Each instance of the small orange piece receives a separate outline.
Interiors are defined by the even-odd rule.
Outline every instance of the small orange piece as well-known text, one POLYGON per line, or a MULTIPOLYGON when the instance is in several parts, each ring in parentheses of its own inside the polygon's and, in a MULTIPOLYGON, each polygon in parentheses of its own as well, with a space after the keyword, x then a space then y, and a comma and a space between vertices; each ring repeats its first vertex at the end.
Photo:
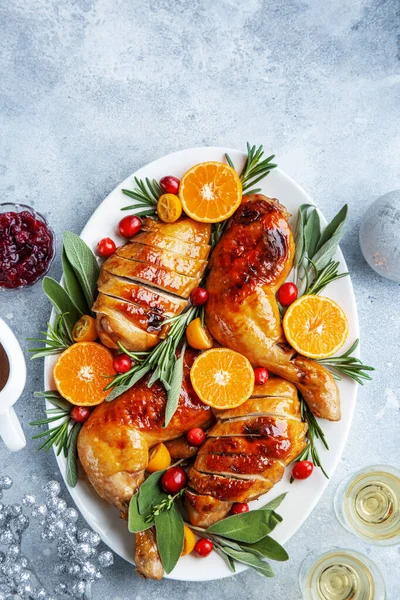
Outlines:
POLYGON ((72 339, 76 342, 84 342, 95 341, 98 336, 96 326, 96 322, 94 318, 88 315, 83 315, 75 324, 72 331, 72 339))
POLYGON ((184 556, 192 552, 194 548, 196 543, 196 539, 194 534, 192 530, 186 525, 184 525, 184 543, 182 552, 180 556, 184 556))
POLYGON ((225 409, 237 407, 247 400, 252 394, 254 383, 254 371, 248 359, 235 351, 225 348, 213 348, 199 355, 195 360, 190 372, 191 383, 199 398, 206 404, 217 409, 225 409))
POLYGON ((215 223, 220 222, 230 217, 240 205, 242 197, 242 185, 238 174, 231 166, 219 162, 204 162, 196 165, 186 172, 180 182, 179 195, 185 213, 196 221, 208 223, 215 223))
POLYGON ((168 468, 171 462, 171 457, 169 452, 167 448, 163 443, 160 443, 150 450, 149 455, 149 462, 146 469, 149 473, 154 473, 154 472, 163 470, 168 468))
POLYGON ((157 212, 158 216, 162 222, 167 223, 173 223, 178 220, 182 213, 182 204, 180 198, 174 194, 168 193, 160 196, 160 197, 157 203, 157 212))
POLYGON ((209 333, 207 328, 202 323, 200 318, 197 318, 191 321, 186 330, 186 334, 187 340, 190 346, 195 349, 202 350, 206 350, 212 348, 213 344, 213 338, 209 333))
POLYGON ((300 354, 315 359, 329 357, 336 353, 342 346, 346 340, 348 333, 348 323, 346 315, 340 306, 330 298, 311 295, 306 295, 301 297, 289 306, 283 319, 283 326, 286 338, 292 347, 300 354))
POLYGON ((53 376, 57 389, 62 396, 74 405, 87 406, 94 406, 101 403, 109 393, 103 389, 110 380, 103 376, 112 376, 116 374, 113 368, 113 356, 110 351, 100 344, 93 342, 81 342, 71 346, 60 355, 54 367, 53 376))

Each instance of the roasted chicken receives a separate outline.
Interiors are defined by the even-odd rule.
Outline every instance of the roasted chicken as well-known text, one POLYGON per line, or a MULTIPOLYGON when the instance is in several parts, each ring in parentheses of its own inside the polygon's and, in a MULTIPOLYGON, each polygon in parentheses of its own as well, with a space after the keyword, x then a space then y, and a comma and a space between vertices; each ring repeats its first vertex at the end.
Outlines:
POLYGON ((164 334, 162 323, 167 318, 179 314, 187 305, 187 299, 194 288, 198 286, 206 268, 209 251, 210 225, 196 222, 186 217, 182 217, 174 224, 165 224, 146 217, 143 221, 143 229, 131 242, 119 248, 103 265, 98 283, 99 295, 92 309, 97 315, 97 330, 102 343, 108 347, 116 349, 120 341, 128 350, 139 351, 148 350, 155 346, 164 334))
MULTIPOLYGON (((195 453, 196 449, 188 445, 182 435, 193 427, 207 428, 212 420, 211 409, 200 401, 193 389, 190 380, 189 371, 195 356, 194 351, 188 350, 185 355, 183 384, 176 413, 167 427, 163 427, 166 402, 166 393, 163 386, 158 382, 154 383, 151 388, 147 387, 149 377, 145 377, 129 390, 113 401, 99 405, 92 413, 82 428, 78 440, 78 456, 88 479, 100 497, 119 508, 125 518, 130 500, 144 479, 145 470, 149 460, 149 450, 160 442, 167 442, 170 453, 173 458, 187 458, 195 453)), ((138 570, 143 576, 161 579, 164 572, 158 552, 153 531, 148 530, 135 535, 135 562, 138 570)))
POLYGON ((275 293, 286 279, 292 267, 294 252, 293 235, 288 222, 289 215, 276 199, 257 194, 245 197, 214 250, 210 262, 210 271, 206 286, 210 296, 205 309, 206 323, 212 335, 221 345, 235 350, 246 356, 254 366, 265 366, 269 371, 295 384, 303 395, 309 407, 316 416, 335 421, 340 419, 340 404, 338 388, 331 374, 316 362, 298 355, 285 341, 275 293))
POLYGON ((248 502, 267 492, 282 478, 285 468, 305 447, 307 426, 301 419, 298 395, 295 385, 277 378, 271 378, 264 386, 255 386, 252 397, 239 407, 216 412, 217 422, 208 433, 207 440, 200 448, 193 466, 189 471, 189 489, 186 493, 185 502, 191 522, 195 525, 206 527, 226 516, 234 502, 248 502))

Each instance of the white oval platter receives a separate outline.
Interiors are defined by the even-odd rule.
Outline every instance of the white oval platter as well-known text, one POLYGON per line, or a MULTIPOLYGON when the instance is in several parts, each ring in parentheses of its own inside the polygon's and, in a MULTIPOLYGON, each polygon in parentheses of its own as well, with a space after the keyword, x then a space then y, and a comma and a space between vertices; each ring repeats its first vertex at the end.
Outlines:
MULTIPOLYGON (((146 177, 158 179, 166 175, 173 175, 179 178, 192 166, 202 161, 225 161, 224 154, 228 152, 237 170, 243 166, 246 156, 245 152, 219 147, 201 147, 179 151, 160 158, 140 169, 115 188, 94 212, 81 233, 83 239, 95 253, 97 241, 104 237, 112 237, 118 245, 126 241, 116 235, 117 225, 121 218, 128 213, 121 213, 120 208, 133 202, 121 192, 122 188, 133 189, 133 175, 141 179, 146 177)), ((284 521, 274 530, 274 538, 284 545, 296 532, 317 504, 329 482, 318 468, 309 480, 289 483, 290 469, 286 469, 283 480, 266 495, 251 503, 251 508, 259 507, 283 492, 289 492, 279 509, 284 521)), ((87 481, 81 479, 75 488, 69 488, 70 493, 82 515, 93 529, 98 532, 104 542, 116 553, 133 565, 134 542, 125 522, 119 519, 118 510, 100 499, 87 481)), ((348 378, 339 382, 342 407, 342 419, 339 423, 321 422, 330 448, 329 453, 321 448, 320 453, 325 470, 331 477, 340 459, 349 434, 357 396, 357 384, 348 378)), ((277 167, 258 185, 267 196, 278 198, 293 216, 293 225, 299 206, 304 203, 315 204, 305 191, 284 172, 277 167)), ((182 558, 168 578, 186 581, 203 581, 219 579, 233 575, 222 559, 214 552, 204 559, 199 559, 192 555, 182 558)), ((359 337, 358 318, 355 297, 350 277, 345 277, 330 285, 323 293, 339 303, 347 315, 349 323, 349 336, 343 352, 359 337)), ((55 358, 51 357, 45 360, 45 389, 53 389, 52 368, 55 358)), ((64 456, 58 456, 57 460, 62 475, 65 480, 66 462, 64 456)), ((335 259, 340 260, 340 271, 348 271, 342 254, 339 250, 335 259)), ((237 564, 236 573, 245 569, 245 565, 237 564)))

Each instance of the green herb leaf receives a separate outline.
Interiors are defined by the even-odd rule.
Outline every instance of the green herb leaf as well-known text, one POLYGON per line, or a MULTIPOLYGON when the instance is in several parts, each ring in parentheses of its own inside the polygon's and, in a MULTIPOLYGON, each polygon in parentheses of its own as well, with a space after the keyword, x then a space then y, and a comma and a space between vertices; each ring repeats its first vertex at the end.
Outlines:
POLYGON ((334 234, 341 230, 347 217, 348 209, 348 205, 344 205, 338 213, 326 227, 323 232, 318 243, 317 250, 319 250, 328 240, 332 238, 334 234))
POLYGON ((321 233, 320 218, 317 209, 313 207, 311 210, 304 228, 304 232, 305 244, 308 257, 312 258, 314 255, 320 239, 321 233))
POLYGON ((227 555, 242 563, 250 566, 254 568, 261 574, 267 577, 274 577, 275 573, 269 564, 265 562, 258 556, 250 552, 243 550, 238 551, 222 543, 218 545, 227 555))
POLYGON ((137 369, 129 380, 127 384, 120 384, 115 387, 108 395, 105 400, 109 402, 113 400, 128 390, 145 375, 150 371, 152 365, 144 364, 141 368, 137 369))
POLYGON ((138 501, 138 497, 139 491, 134 496, 133 495, 129 504, 128 517, 128 528, 129 532, 133 533, 137 533, 148 529, 153 526, 154 522, 153 520, 146 521, 146 519, 149 515, 149 513, 140 514, 139 510, 138 501))
POLYGON ((67 292, 71 299, 82 314, 90 314, 90 310, 78 279, 68 259, 64 247, 62 253, 63 280, 63 284, 67 292))
POLYGON ((165 418, 164 427, 167 427, 177 408, 180 394, 181 393, 183 376, 184 356, 186 348, 186 344, 184 344, 181 350, 180 357, 175 363, 172 373, 172 376, 170 382, 170 388, 167 393, 167 402, 165 412, 165 418))
POLYGON ((286 551, 279 543, 269 536, 268 535, 258 541, 252 544, 243 544, 243 547, 248 550, 263 557, 269 558, 273 560, 280 561, 285 561, 289 559, 289 556, 286 551))
POLYGON ((282 494, 278 496, 273 500, 269 502, 259 509, 260 510, 274 510, 279 507, 282 502, 285 498, 287 494, 287 492, 282 494))
POLYGON ((58 391, 54 390, 50 390, 48 391, 38 392, 34 392, 34 397, 44 398, 56 406, 67 412, 71 412, 73 405, 66 400, 60 395, 58 391))
POLYGON ((156 539, 159 552, 162 563, 167 574, 171 572, 180 558, 183 547, 184 539, 184 524, 182 518, 174 503, 170 510, 161 512, 155 516, 156 539))
POLYGON ((228 517, 210 526, 206 531, 210 533, 234 540, 250 543, 255 543, 271 532, 282 519, 278 514, 270 510, 260 509, 228 517))
POLYGON ((66 476, 68 485, 72 487, 76 486, 78 479, 77 454, 77 443, 78 435, 83 424, 76 422, 73 426, 69 434, 68 447, 67 457, 66 476))
POLYGON ((77 320, 82 316, 81 312, 72 301, 62 286, 57 281, 47 276, 43 280, 42 287, 46 295, 52 303, 58 313, 64 314, 64 319, 70 333, 77 320))
POLYGON ((81 238, 75 234, 67 231, 63 237, 65 253, 73 269, 82 289, 87 303, 90 308, 93 304, 97 293, 97 281, 99 274, 99 267, 95 257, 91 250, 81 238))
POLYGON ((150 475, 141 485, 138 492, 138 500, 137 504, 139 513, 143 515, 149 511, 152 506, 158 502, 162 494, 160 483, 162 476, 166 470, 161 470, 163 471, 158 471, 150 475))
POLYGON ((336 252, 341 238, 342 238, 344 231, 344 225, 347 215, 348 208, 346 204, 334 218, 330 224, 325 229, 321 237, 316 254, 312 257, 313 263, 318 271, 323 268, 332 260, 336 252))
POLYGON ((294 267, 297 268, 303 262, 306 249, 304 235, 304 228, 306 221, 307 212, 311 205, 304 204, 299 207, 297 222, 294 239, 295 243, 295 250, 294 267))

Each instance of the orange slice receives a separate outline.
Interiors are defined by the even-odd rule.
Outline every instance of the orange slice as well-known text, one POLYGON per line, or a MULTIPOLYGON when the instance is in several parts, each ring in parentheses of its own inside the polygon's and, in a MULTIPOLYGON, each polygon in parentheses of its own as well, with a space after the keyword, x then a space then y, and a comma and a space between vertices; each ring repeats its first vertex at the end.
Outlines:
POLYGON ((311 295, 304 295, 291 304, 285 314, 283 321, 283 327, 287 340, 298 353, 314 359, 332 356, 340 349, 346 340, 348 333, 348 323, 346 315, 340 306, 330 298, 311 295))
POLYGON ((230 217, 240 205, 242 197, 242 184, 236 171, 228 165, 218 162, 204 162, 196 165, 186 172, 181 180, 179 194, 185 213, 194 220, 207 223, 217 223, 230 217))
POLYGON ((83 315, 75 324, 72 331, 72 339, 76 342, 82 342, 95 341, 98 336, 96 326, 96 320, 92 317, 88 315, 83 315))
POLYGON ((105 376, 116 375, 113 366, 113 356, 110 351, 100 344, 93 342, 80 342, 71 346, 60 355, 54 367, 53 376, 57 389, 62 396, 74 405, 87 406, 93 406, 101 403, 110 392, 103 389, 109 381, 105 376))
POLYGON ((248 359, 235 351, 225 348, 213 348, 199 355, 194 362, 190 372, 190 376, 193 387, 201 400, 206 404, 217 409, 225 409, 237 407, 247 400, 253 391, 254 381, 254 371, 248 359))
POLYGON ((157 203, 157 213, 160 220, 165 223, 173 223, 178 220, 182 213, 182 205, 181 201, 178 196, 168 193, 160 196, 160 197, 157 203))
POLYGON ((168 468, 171 462, 171 457, 168 448, 162 443, 160 443, 150 450, 149 455, 149 462, 146 469, 149 473, 153 473, 157 471, 163 470, 168 468))
POLYGON ((196 539, 194 534, 192 530, 186 525, 184 525, 184 543, 182 552, 180 556, 184 556, 192 552, 194 548, 196 543, 196 539))

